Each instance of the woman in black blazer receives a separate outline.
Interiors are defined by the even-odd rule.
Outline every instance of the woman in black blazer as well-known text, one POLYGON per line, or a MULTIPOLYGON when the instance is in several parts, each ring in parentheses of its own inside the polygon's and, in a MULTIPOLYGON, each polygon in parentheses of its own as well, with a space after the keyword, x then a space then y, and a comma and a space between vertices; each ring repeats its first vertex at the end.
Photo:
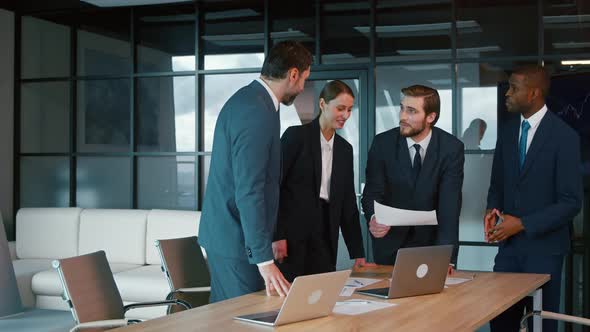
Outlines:
POLYGON ((335 271, 336 265, 339 231, 341 230, 351 258, 355 260, 355 266, 372 265, 366 263, 362 239, 354 185, 353 158, 352 146, 335 131, 341 129, 351 114, 354 101, 354 95, 351 89, 341 81, 336 80, 327 83, 320 94, 319 100, 320 114, 316 119, 307 124, 288 128, 281 138, 282 162, 282 177, 278 219, 273 242, 273 252, 281 270, 287 279, 292 281, 296 276, 335 271))

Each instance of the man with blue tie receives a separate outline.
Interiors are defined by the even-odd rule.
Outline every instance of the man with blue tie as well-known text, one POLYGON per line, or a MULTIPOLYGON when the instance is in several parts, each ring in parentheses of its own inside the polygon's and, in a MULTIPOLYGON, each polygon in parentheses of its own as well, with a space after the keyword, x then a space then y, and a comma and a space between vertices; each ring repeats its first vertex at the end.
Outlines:
POLYGON ((272 247, 273 234, 277 218, 281 169, 279 104, 291 105, 297 95, 303 91, 305 80, 309 77, 312 58, 310 53, 300 42, 285 41, 276 44, 270 51, 263 64, 260 78, 237 91, 225 104, 220 113, 215 127, 210 169, 203 205, 199 233, 199 242, 206 250, 211 278, 211 303, 265 289, 269 296, 274 290, 281 296, 287 295, 290 285, 274 263, 272 247))
MULTIPOLYGON (((521 115, 500 126, 494 157, 486 211, 484 218, 484 232, 488 242, 499 242, 499 250, 495 259, 494 272, 542 273, 551 275, 551 280, 543 286, 543 310, 559 312, 561 278, 563 259, 570 249, 570 227, 573 219, 581 208, 582 192, 580 166, 580 146, 578 134, 564 122, 548 110, 545 101, 549 88, 549 78, 544 68, 537 66, 525 66, 513 72, 509 80, 509 89, 506 94, 506 105, 509 112, 519 113, 521 115)), ((529 306, 530 299, 524 299, 491 321, 491 331, 518 331, 524 308, 529 306)), ((544 320, 543 331, 557 331, 557 323, 553 320, 544 320)))

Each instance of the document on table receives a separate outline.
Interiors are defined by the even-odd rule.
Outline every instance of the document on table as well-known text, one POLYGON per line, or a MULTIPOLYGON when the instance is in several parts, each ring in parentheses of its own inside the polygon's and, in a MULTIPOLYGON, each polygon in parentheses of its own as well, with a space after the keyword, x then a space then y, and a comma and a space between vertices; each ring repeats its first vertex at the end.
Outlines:
POLYGON ((336 314, 351 315, 358 315, 366 313, 373 311, 382 309, 397 305, 398 304, 384 302, 356 299, 346 300, 348 301, 337 302, 332 312, 336 314))
POLYGON ((389 226, 410 226, 433 225, 437 225, 437 218, 435 210, 429 211, 420 211, 400 209, 384 205, 374 201, 374 211, 378 223, 389 226))
POLYGON ((348 279, 340 294, 340 296, 351 296, 357 288, 359 288, 367 286, 378 282, 382 280, 380 279, 366 278, 348 278, 348 279))
POLYGON ((456 285, 473 280, 473 278, 467 278, 451 277, 447 277, 445 283, 446 286, 451 285, 456 285))

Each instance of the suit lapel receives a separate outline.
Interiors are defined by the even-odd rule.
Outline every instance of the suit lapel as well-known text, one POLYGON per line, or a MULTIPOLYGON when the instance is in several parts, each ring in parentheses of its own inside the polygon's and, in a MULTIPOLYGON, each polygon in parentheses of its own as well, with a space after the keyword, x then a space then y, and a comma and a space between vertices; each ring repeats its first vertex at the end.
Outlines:
POLYGON ((506 129, 507 137, 505 138, 506 160, 509 169, 515 174, 515 178, 518 178, 519 174, 519 163, 518 144, 519 136, 520 116, 512 122, 512 120, 505 125, 509 126, 506 129))
POLYGON ((550 136, 551 130, 551 119, 549 118, 552 114, 547 112, 539 124, 526 155, 525 159, 525 163, 522 171, 520 175, 521 180, 525 176, 527 172, 534 160, 541 150, 542 147, 550 136))
POLYGON ((335 197, 336 197, 340 194, 336 189, 336 183, 340 175, 339 171, 342 168, 348 167, 348 165, 345 165, 346 160, 341 160, 343 157, 342 153, 343 151, 342 143, 339 136, 334 132, 334 140, 332 156, 332 165, 330 187, 330 201, 333 201, 335 197))
POLYGON ((432 174, 437 162, 439 153, 439 137, 440 133, 434 128, 432 128, 432 136, 427 148, 424 161, 422 163, 422 167, 418 176, 416 183, 416 187, 417 189, 422 181, 433 181, 428 177, 432 174))
POLYGON ((321 150, 320 133, 319 118, 312 121, 310 129, 308 138, 310 142, 313 159, 313 163, 315 182, 315 190, 316 196, 319 200, 320 186, 321 186, 322 166, 322 159, 321 150))
POLYGON ((409 187, 413 187, 415 185, 412 181, 412 166, 410 158, 409 149, 408 149, 406 137, 405 137, 398 133, 399 134, 397 151, 396 162, 400 167, 394 167, 395 172, 401 171, 401 175, 408 183, 409 187))

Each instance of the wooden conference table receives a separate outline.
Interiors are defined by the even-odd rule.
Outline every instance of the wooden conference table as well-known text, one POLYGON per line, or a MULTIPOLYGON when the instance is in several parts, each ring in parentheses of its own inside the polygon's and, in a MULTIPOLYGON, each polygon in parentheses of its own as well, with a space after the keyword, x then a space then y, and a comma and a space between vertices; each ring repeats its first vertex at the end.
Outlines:
MULTIPOLYGON (((281 331, 389 331, 393 330, 409 332, 414 331, 473 331, 480 327, 521 299, 529 295, 549 280, 549 275, 531 274, 516 274, 480 272, 476 273, 457 271, 455 277, 470 277, 475 275, 472 281, 445 288, 442 293, 422 296, 387 300, 398 305, 356 316, 336 315, 281 326, 274 329, 281 331)), ((114 330, 124 332, 140 331, 144 332, 159 331, 270 331, 274 328, 233 320, 233 316, 280 309, 283 299, 277 296, 267 297, 264 292, 259 292, 200 307, 114 330)), ((376 267, 356 269, 352 275, 356 277, 379 278, 387 279, 391 274, 392 266, 380 266, 376 267)), ((380 301, 387 301, 376 298, 355 294, 351 297, 344 297, 340 299, 362 298, 380 301)), ((383 280, 366 288, 387 287, 387 281, 383 280)), ((540 306, 540 291, 536 292, 535 303, 540 306)))

